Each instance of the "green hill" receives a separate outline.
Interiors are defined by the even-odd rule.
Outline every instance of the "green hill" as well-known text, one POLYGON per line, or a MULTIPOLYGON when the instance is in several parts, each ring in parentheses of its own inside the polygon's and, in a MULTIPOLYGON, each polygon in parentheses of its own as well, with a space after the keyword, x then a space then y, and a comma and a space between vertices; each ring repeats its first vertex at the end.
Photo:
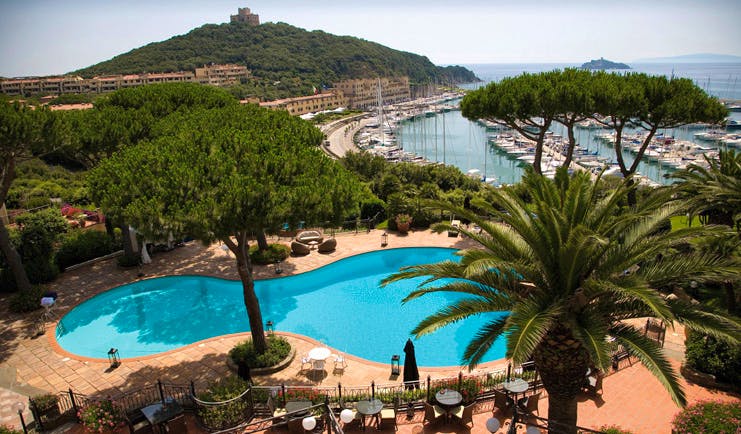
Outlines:
POLYGON ((337 36, 321 31, 308 31, 283 23, 265 23, 256 27, 240 23, 217 24, 209 24, 164 41, 149 44, 95 65, 73 72, 87 78, 99 75, 190 70, 208 63, 230 63, 243 64, 250 69, 255 79, 243 84, 245 94, 269 97, 308 94, 313 87, 329 86, 342 79, 400 75, 408 75, 413 85, 436 84, 452 84, 478 81, 473 72, 460 66, 437 67, 424 56, 392 49, 379 44, 348 36, 337 36))

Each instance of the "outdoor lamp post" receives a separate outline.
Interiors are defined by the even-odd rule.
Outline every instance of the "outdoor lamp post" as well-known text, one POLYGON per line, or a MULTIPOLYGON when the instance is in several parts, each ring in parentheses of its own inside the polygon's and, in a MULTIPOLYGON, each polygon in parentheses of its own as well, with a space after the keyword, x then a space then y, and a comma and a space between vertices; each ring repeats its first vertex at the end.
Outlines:
POLYGON ((382 235, 382 241, 381 245, 382 247, 386 247, 388 244, 388 233, 386 232, 385 231, 382 235))
POLYGON ((268 320, 266 323, 266 332, 269 336, 270 335, 274 334, 274 324, 272 320, 268 320))
POLYGON ((108 352, 107 354, 110 365, 110 368, 115 368, 119 366, 121 362, 120 363, 120 359, 117 348, 111 348, 108 352))
POLYGON ((399 375, 400 373, 400 356, 395 354, 396 355, 392 355, 391 360, 391 375, 399 375))
POLYGON ((23 431, 26 434, 28 433, 23 414, 23 412, 25 408, 25 404, 21 401, 17 401, 14 405, 14 408, 17 410, 20 420, 23 431))

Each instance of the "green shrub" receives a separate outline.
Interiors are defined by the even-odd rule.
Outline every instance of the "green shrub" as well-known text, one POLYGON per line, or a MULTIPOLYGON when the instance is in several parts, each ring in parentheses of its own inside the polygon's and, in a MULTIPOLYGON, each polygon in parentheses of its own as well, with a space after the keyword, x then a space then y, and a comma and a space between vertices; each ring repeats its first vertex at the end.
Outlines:
POLYGON ((599 431, 603 434, 633 434, 631 431, 625 430, 617 426, 612 425, 610 426, 603 426, 599 428, 599 431))
MULTIPOLYGON (((219 430, 236 426, 244 421, 244 415, 249 403, 244 400, 235 400, 225 404, 206 406, 198 406, 198 416, 207 428, 214 430, 219 430)), ((212 403, 218 403, 228 401, 239 396, 247 390, 249 384, 237 376, 231 376, 219 380, 209 386, 206 391, 198 394, 198 399, 212 403)))
POLYGON ((23 434, 23 430, 18 430, 8 426, 0 425, 0 434, 23 434))
POLYGON ((23 291, 15 293, 10 299, 9 306, 11 311, 17 313, 30 312, 41 308, 40 301, 45 289, 39 286, 35 286, 29 291, 23 291))
POLYGON ((123 255, 118 257, 117 260, 118 265, 125 268, 132 267, 140 265, 141 261, 140 254, 136 253, 132 255, 123 255))
POLYGON ((732 345, 718 340, 710 336, 695 332, 690 332, 685 342, 686 352, 686 361, 689 366, 701 372, 714 375, 719 381, 731 384, 737 387, 741 387, 741 346, 737 345, 732 345))
POLYGON ((741 407, 737 402, 727 403, 723 403, 715 401, 703 401, 688 406, 677 414, 672 421, 673 432, 680 434, 711 433, 736 433, 741 423, 741 407))
POLYGON ((114 406, 113 402, 109 400, 105 400, 97 402, 92 402, 78 410, 78 418, 89 432, 104 432, 109 431, 116 427, 122 420, 120 416, 120 410, 114 406))
POLYGON ((63 270, 72 265, 80 263, 112 253, 115 249, 113 241, 105 232, 89 230, 77 230, 69 233, 57 251, 56 256, 56 264, 63 270))
POLYGON ((230 350, 229 355, 234 363, 238 365, 243 364, 251 368, 256 368, 271 367, 276 365, 286 358, 290 354, 291 348, 290 344, 286 339, 276 336, 269 336, 267 339, 267 351, 263 354, 256 354, 251 340, 244 341, 238 344, 230 350))
POLYGON ((361 203, 361 210, 360 215, 361 219, 367 219, 372 218, 378 214, 379 214, 379 221, 386 219, 386 213, 385 204, 382 200, 375 198, 369 198, 361 203))
POLYGON ((35 257, 24 259, 23 265, 29 280, 33 284, 44 283, 53 281, 59 275, 59 269, 51 257, 44 255, 35 257))
POLYGON ((259 250, 257 245, 251 246, 249 254, 251 262, 254 264, 264 265, 273 264, 277 262, 285 260, 290 254, 290 248, 283 244, 269 244, 268 249, 263 251, 259 250))
POLYGON ((9 268, 0 268, 0 292, 16 292, 17 288, 13 274, 12 270, 9 268))

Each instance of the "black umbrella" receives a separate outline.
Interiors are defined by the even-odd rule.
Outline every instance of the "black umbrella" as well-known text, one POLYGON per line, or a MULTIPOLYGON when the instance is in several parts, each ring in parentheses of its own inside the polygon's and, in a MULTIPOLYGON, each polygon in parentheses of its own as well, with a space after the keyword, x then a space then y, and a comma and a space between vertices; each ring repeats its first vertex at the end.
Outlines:
POLYGON ((403 380, 407 389, 415 388, 419 388, 419 373, 416 360, 414 344, 409 338, 404 347, 405 359, 403 375, 403 380))

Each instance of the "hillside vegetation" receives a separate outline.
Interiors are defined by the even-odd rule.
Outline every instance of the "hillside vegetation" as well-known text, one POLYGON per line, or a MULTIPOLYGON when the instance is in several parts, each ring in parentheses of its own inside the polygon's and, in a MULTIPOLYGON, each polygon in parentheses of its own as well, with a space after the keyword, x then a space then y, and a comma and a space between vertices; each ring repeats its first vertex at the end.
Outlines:
POLYGON ((434 84, 451 84, 478 81, 470 70, 459 66, 437 67, 424 56, 392 49, 379 44, 348 36, 337 36, 321 31, 308 31, 283 23, 267 23, 257 26, 238 23, 204 25, 182 35, 160 42, 152 43, 106 61, 74 72, 85 77, 107 74, 117 74, 190 70, 208 63, 235 63, 247 66, 256 79, 243 83, 245 94, 272 96, 289 94, 296 95, 311 93, 312 88, 330 87, 334 82, 345 79, 398 75, 408 75, 413 85, 434 84))

